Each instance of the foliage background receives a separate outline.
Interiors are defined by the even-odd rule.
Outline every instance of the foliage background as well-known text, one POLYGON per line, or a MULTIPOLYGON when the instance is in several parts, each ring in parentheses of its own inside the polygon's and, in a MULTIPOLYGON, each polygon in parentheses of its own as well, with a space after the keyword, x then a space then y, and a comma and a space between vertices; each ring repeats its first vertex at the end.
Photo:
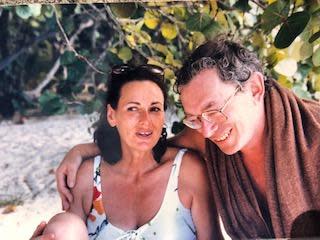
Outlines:
MULTIPOLYGON (((38 114, 61 114, 71 109, 83 113, 90 113, 101 108, 101 99, 104 94, 107 73, 113 65, 122 63, 135 64, 151 63, 164 67, 167 84, 172 86, 175 79, 174 72, 181 67, 183 61, 197 46, 219 34, 223 33, 242 42, 249 48, 257 53, 265 66, 266 74, 271 75, 283 85, 292 89, 301 97, 320 100, 320 0, 270 0, 266 1, 256 0, 211 0, 207 1, 181 2, 144 2, 73 5, 41 5, 37 4, 18 6, 0 6, 0 117, 10 119, 16 112, 23 115, 38 114)), ((170 100, 172 106, 177 105, 178 97, 170 87, 170 100)), ((176 108, 178 115, 182 117, 182 109, 176 108)))

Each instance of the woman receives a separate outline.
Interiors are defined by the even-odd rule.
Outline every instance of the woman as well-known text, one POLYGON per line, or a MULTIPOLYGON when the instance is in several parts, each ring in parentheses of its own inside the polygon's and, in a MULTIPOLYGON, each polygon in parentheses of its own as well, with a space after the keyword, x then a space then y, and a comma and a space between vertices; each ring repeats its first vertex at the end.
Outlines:
POLYGON ((104 141, 110 140, 110 133, 106 124, 100 125, 95 133, 95 140, 101 151, 101 155, 82 164, 77 175, 76 185, 72 190, 74 199, 68 212, 56 215, 49 223, 44 233, 54 233, 57 239, 88 239, 123 239, 184 239, 213 239, 213 230, 211 225, 213 221, 212 210, 210 206, 210 193, 205 166, 195 154, 174 148, 166 147, 165 136, 163 129, 167 97, 162 68, 151 65, 144 65, 134 68, 123 65, 112 69, 106 102, 107 119, 102 122, 108 123, 119 138, 120 143, 114 143, 114 147, 121 146, 118 156, 110 158, 110 150, 106 152, 104 141), (87 236, 84 221, 88 231, 87 236))

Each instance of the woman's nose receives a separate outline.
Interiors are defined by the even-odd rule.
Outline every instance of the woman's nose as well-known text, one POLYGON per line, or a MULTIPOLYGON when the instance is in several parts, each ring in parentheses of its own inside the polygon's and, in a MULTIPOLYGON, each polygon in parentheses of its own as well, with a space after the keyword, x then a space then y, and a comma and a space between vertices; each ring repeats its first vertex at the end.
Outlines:
POLYGON ((150 120, 150 116, 148 112, 148 111, 143 110, 141 111, 140 112, 139 117, 139 121, 142 122, 149 122, 150 120))

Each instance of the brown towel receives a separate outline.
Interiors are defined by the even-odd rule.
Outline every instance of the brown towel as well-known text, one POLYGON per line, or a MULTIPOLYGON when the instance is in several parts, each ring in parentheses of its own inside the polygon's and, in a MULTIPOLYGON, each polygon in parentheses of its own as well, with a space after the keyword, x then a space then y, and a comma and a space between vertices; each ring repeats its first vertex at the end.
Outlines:
POLYGON ((273 87, 266 93, 265 106, 267 114, 268 136, 266 140, 267 154, 265 163, 267 188, 267 211, 264 211, 243 164, 240 153, 229 156, 220 151, 211 141, 207 141, 207 163, 212 189, 218 210, 228 234, 233 238, 251 238, 294 237, 309 236, 315 234, 307 231, 314 229, 319 229, 320 219, 320 105, 313 101, 301 100, 290 91, 279 86, 277 82, 273 81, 273 87), (308 223, 303 229, 300 223, 308 223))

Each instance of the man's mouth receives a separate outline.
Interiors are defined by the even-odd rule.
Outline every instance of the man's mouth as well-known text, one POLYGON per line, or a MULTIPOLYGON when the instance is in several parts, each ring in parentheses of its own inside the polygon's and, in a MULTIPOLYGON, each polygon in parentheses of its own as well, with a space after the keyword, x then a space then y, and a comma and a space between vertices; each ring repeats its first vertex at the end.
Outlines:
POLYGON ((232 130, 232 129, 230 129, 218 138, 214 139, 214 141, 219 142, 226 140, 230 135, 232 130))

